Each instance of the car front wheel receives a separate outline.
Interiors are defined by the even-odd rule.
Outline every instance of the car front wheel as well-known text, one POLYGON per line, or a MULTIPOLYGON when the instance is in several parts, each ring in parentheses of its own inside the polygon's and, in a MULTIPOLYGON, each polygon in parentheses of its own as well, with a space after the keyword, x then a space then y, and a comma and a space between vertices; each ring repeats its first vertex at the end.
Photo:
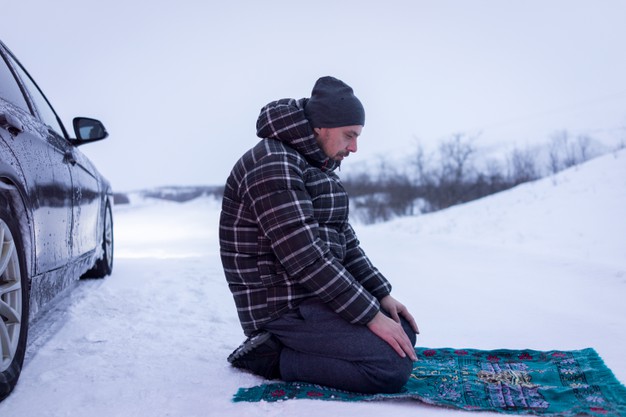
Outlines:
POLYGON ((0 209, 0 348, 0 401, 8 396, 16 384, 20 374, 25 356, 28 327, 29 300, 28 295, 28 281, 25 266, 23 247, 19 230, 13 216, 4 209, 0 209))

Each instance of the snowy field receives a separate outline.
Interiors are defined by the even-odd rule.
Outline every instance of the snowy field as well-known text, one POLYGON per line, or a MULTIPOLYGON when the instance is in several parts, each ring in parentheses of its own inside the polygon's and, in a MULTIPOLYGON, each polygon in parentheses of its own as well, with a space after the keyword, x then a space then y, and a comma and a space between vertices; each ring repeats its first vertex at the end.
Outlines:
MULTIPOLYGON (((13 394, 0 405, 0 417, 88 416, 92 417, 301 416, 463 416, 471 413, 427 406, 414 401, 393 401, 373 403, 345 403, 302 400, 273 403, 231 403, 231 398, 238 388, 260 384, 262 379, 230 368, 225 357, 243 340, 232 300, 221 271, 217 238, 219 202, 205 198, 182 204, 141 200, 115 209, 116 255, 113 275, 103 280, 82 281, 55 305, 31 330, 31 339, 22 378, 13 394)), ((495 196, 422 217, 408 218, 371 226, 355 225, 362 244, 374 262, 394 285, 394 295, 410 307, 421 329, 417 345, 430 347, 566 349, 595 348, 623 384, 626 377, 626 151, 607 155, 551 178, 524 185, 495 196)))

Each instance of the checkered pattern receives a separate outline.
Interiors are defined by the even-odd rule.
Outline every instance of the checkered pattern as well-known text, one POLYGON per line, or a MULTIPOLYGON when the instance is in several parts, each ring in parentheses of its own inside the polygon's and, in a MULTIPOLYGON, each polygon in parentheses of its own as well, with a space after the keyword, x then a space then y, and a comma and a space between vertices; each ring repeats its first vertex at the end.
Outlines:
POLYGON ((303 107, 307 100, 283 99, 269 104, 262 109, 257 124, 257 135, 263 139, 236 163, 226 183, 219 228, 222 261, 227 281, 233 296, 244 332, 248 335, 262 328, 263 324, 294 308, 304 299, 314 296, 318 297, 349 322, 364 324, 370 321, 380 308, 377 300, 391 293, 391 286, 381 273, 374 267, 360 247, 358 239, 348 221, 348 197, 334 170, 339 164, 325 156, 315 141, 312 129, 304 116, 303 107))

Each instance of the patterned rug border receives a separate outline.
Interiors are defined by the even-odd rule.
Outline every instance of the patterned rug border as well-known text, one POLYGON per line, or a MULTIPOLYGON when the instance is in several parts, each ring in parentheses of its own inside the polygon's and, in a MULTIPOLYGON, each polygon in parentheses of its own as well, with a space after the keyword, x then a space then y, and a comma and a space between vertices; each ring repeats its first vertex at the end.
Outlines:
POLYGON ((418 356, 412 376, 402 392, 394 394, 363 394, 343 391, 314 384, 274 382, 247 388, 240 388, 233 397, 232 402, 274 402, 295 399, 303 399, 333 401, 375 401, 401 399, 412 399, 431 405, 471 411, 494 411, 499 413, 572 417, 580 414, 601 417, 626 417, 626 387, 622 385, 593 348, 577 350, 557 350, 543 351, 528 349, 499 349, 489 350, 419 347, 414 349, 418 356), (489 395, 502 401, 501 407, 472 403, 473 393, 463 391, 468 389, 458 382, 454 384, 449 381, 459 375, 458 366, 476 366, 472 361, 479 361, 485 369, 478 372, 485 391, 489 391, 489 395), (562 386, 534 385, 528 375, 532 373, 527 364, 539 364, 547 369, 534 369, 540 377, 551 372, 558 374, 562 386), (431 373, 439 373, 433 366, 438 366, 457 374, 437 377, 431 373), (555 395, 560 399, 567 399, 567 403, 553 405, 555 395), (510 402, 521 401, 518 397, 523 397, 525 407, 510 402), (543 400, 547 394, 551 401, 543 400), (422 369, 423 365, 432 367, 422 369))

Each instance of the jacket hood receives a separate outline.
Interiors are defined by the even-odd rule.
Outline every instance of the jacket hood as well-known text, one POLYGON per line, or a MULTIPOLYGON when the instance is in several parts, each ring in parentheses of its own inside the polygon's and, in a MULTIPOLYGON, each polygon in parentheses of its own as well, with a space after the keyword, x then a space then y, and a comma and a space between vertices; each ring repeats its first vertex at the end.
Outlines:
POLYGON ((283 99, 271 102, 262 108, 256 124, 257 136, 263 139, 274 139, 286 144, 293 148, 305 157, 314 166, 328 170, 333 170, 339 166, 339 162, 327 157, 315 139, 314 133, 309 121, 305 115, 304 108, 308 100, 307 97, 299 100, 293 99, 283 99))

